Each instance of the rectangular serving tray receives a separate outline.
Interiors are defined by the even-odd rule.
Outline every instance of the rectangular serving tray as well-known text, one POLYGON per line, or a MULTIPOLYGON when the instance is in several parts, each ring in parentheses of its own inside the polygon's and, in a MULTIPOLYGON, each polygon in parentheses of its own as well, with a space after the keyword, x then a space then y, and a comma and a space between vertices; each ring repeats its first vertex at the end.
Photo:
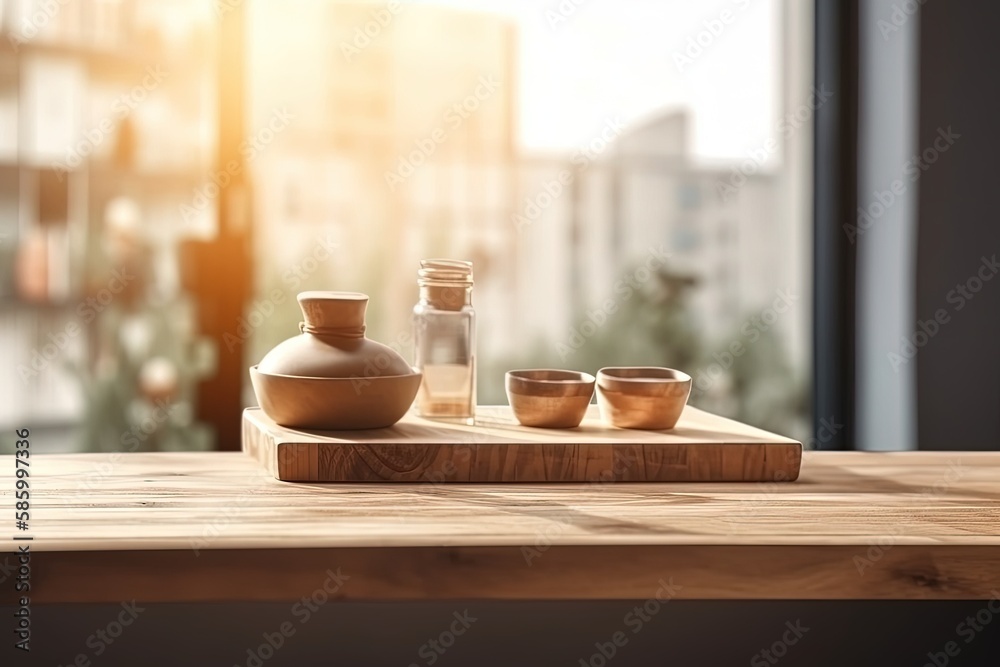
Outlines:
POLYGON ((784 482, 797 480, 802 458, 802 443, 687 406, 676 428, 668 431, 623 430, 609 426, 600 419, 597 406, 592 404, 579 428, 560 430, 525 427, 517 423, 508 406, 478 407, 475 426, 426 420, 411 413, 390 428, 361 431, 301 431, 278 426, 258 408, 247 408, 242 417, 242 449, 262 463, 278 480, 302 482, 383 482, 440 483, 487 482, 784 482))

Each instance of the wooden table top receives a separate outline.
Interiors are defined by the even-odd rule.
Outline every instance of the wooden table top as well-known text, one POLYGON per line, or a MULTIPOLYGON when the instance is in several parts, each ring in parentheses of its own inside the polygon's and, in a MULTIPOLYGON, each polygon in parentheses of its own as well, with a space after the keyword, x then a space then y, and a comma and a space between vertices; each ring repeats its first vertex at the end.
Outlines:
MULTIPOLYGON (((532 599, 650 598, 662 580, 676 583, 680 598, 987 598, 1000 588, 1000 453, 855 453, 805 452, 800 479, 795 483, 498 485, 284 483, 269 477, 255 461, 242 453, 89 454, 36 456, 31 459, 32 588, 35 601, 206 600, 291 600, 321 585, 328 568, 351 577, 335 594, 346 599, 430 599, 453 598, 532 599)), ((7 506, 14 504, 12 482, 1 491, 7 506)), ((0 468, 14 470, 13 457, 4 456, 0 468)), ((6 536, 8 552, 18 544, 6 536)))

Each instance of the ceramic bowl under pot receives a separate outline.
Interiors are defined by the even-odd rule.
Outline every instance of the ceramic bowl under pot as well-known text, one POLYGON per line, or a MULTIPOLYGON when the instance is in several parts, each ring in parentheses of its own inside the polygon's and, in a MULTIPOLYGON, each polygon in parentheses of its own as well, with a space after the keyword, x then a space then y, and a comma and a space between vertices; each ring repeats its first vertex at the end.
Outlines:
POLYGON ((422 373, 415 371, 409 375, 333 378, 296 376, 261 373, 255 365, 250 368, 250 376, 259 405, 270 418, 280 425, 291 428, 329 430, 351 430, 381 428, 391 426, 404 416, 412 404, 421 383, 422 373))
POLYGON ((687 402, 692 386, 692 379, 688 374, 673 369, 657 367, 608 367, 597 371, 597 394, 602 418, 613 426, 623 428, 661 430, 674 428, 687 402))
POLYGON ((510 370, 505 377, 505 386, 508 399, 515 417, 521 425, 544 428, 574 428, 580 424, 592 399, 595 382, 594 376, 582 372, 548 369, 510 370))

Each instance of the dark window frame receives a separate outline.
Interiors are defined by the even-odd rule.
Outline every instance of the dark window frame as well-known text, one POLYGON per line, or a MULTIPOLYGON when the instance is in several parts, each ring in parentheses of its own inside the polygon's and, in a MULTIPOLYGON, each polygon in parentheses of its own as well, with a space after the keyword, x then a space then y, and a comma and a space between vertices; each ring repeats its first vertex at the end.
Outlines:
POLYGON ((859 52, 858 23, 859 9, 857 0, 815 0, 815 85, 835 91, 831 103, 817 108, 814 130, 814 209, 813 366, 812 414, 816 448, 826 450, 854 449, 855 440, 855 318, 856 251, 842 228, 853 221, 858 199, 857 191, 859 52), (842 426, 833 433, 820 427, 831 420, 842 426))

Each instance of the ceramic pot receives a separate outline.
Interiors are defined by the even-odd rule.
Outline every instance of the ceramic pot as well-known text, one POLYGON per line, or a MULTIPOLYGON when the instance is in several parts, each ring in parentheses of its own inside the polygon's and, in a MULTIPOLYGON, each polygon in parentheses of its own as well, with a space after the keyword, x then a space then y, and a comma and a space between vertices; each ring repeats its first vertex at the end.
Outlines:
POLYGON ((304 319, 300 326, 300 335, 282 342, 267 354, 259 365, 249 370, 259 405, 276 423, 287 427, 335 430, 349 430, 387 427, 399 420, 410 407, 420 385, 421 376, 394 349, 364 337, 368 296, 360 293, 309 291, 297 295, 304 319))

